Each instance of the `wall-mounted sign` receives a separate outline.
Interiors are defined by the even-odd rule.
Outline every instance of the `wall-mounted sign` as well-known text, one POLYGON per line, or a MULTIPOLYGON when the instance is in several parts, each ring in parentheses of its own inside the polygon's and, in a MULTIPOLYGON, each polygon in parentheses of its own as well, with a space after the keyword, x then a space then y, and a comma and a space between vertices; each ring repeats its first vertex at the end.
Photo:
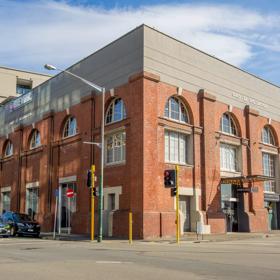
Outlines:
POLYGON ((12 111, 13 111, 28 103, 32 101, 32 97, 33 97, 32 91, 30 91, 30 92, 19 97, 13 100, 7 105, 9 110, 12 111))

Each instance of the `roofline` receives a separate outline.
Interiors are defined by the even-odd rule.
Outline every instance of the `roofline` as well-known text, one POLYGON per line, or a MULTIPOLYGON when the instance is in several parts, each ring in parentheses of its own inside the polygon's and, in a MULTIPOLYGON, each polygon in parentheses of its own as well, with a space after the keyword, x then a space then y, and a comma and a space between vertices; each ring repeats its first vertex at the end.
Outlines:
POLYGON ((18 71, 32 74, 40 75, 42 76, 53 77, 53 75, 43 73, 37 72, 26 70, 19 69, 17 68, 2 66, 0 66, 0 68, 10 70, 18 71))
MULTIPOLYGON (((249 75, 251 76, 267 83, 278 88, 280 88, 280 86, 273 83, 258 76, 231 64, 210 54, 207 53, 188 44, 167 34, 149 26, 150 25, 143 24, 140 26, 144 26, 165 36, 189 47, 212 58, 228 65, 249 75)), ((139 25, 138 29, 140 27, 139 25)))

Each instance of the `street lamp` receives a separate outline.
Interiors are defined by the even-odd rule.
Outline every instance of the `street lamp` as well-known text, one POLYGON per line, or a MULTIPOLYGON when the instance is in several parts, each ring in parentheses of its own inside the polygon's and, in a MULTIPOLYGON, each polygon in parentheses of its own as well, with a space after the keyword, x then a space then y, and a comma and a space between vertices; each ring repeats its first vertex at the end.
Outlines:
POLYGON ((103 190, 104 162, 104 108, 105 92, 105 88, 97 85, 73 73, 67 70, 63 70, 49 64, 44 64, 44 68, 48 70, 56 70, 67 73, 68 74, 78 79, 88 85, 94 89, 99 93, 102 94, 102 110, 101 129, 101 143, 98 143, 100 148, 101 145, 101 162, 100 183, 99 193, 98 206, 99 226, 98 233, 98 242, 101 242, 103 234, 102 233, 103 229, 102 224, 103 226, 103 211, 102 213, 103 205, 103 190))

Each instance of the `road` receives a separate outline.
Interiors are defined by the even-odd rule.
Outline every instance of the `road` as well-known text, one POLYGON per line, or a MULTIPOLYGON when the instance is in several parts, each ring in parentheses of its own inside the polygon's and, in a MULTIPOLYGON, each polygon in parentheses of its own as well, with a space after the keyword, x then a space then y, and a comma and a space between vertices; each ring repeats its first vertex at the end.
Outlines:
POLYGON ((78 241, 58 241, 27 238, 0 238, 0 279, 11 280, 54 280, 58 279, 77 280, 86 280, 91 279, 106 280, 147 279, 173 280, 182 279, 187 280, 208 279, 248 279, 261 280, 280 279, 280 237, 272 237, 268 238, 258 238, 234 241, 192 243, 194 242, 183 242, 179 245, 166 242, 134 242, 131 246, 125 241, 104 241, 102 244, 78 241))

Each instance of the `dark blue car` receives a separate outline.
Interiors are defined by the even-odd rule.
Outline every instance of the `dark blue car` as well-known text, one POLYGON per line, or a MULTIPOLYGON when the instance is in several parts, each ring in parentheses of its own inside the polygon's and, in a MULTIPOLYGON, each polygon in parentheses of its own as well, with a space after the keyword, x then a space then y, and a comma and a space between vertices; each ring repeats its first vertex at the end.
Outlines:
POLYGON ((8 211, 9 212, 5 212, 2 216, 2 219, 4 223, 9 225, 10 227, 10 234, 13 236, 17 235, 20 236, 28 236, 39 237, 40 233, 40 225, 35 221, 31 220, 31 218, 26 214, 8 211))

